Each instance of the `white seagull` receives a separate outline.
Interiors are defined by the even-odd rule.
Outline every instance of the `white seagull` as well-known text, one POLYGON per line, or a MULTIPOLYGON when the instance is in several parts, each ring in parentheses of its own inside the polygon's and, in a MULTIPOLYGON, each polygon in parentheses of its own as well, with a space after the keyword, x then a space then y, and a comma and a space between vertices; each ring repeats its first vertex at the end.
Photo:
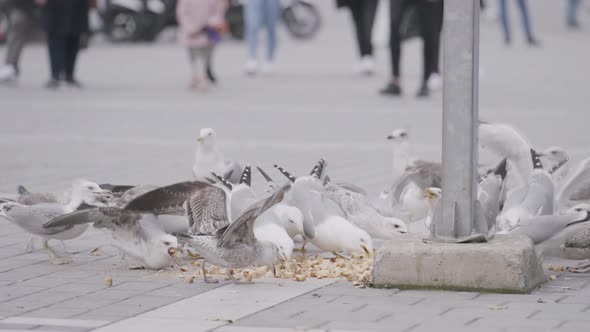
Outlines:
POLYGON ((215 131, 210 128, 201 128, 199 137, 197 139, 198 143, 195 156, 195 160, 192 169, 194 179, 199 180, 205 180, 213 172, 221 175, 232 183, 238 183, 239 177, 242 172, 241 168, 237 162, 233 161, 226 161, 220 151, 217 145, 215 131))
MULTIPOLYGON (((95 183, 84 180, 77 180, 73 182, 71 200, 67 205, 56 203, 42 203, 34 205, 26 205, 16 202, 5 202, 0 205, 0 216, 2 216, 33 236, 40 236, 43 240, 43 248, 49 253, 50 261, 54 264, 66 264, 72 260, 68 257, 62 257, 55 253, 48 245, 48 240, 69 240, 77 237, 86 231, 88 225, 73 225, 54 227, 43 226, 53 219, 66 214, 76 211, 82 204, 86 204, 90 206, 105 206, 105 203, 112 198, 111 192, 102 189, 95 183)), ((26 244, 26 251, 32 250, 32 238, 26 244)))

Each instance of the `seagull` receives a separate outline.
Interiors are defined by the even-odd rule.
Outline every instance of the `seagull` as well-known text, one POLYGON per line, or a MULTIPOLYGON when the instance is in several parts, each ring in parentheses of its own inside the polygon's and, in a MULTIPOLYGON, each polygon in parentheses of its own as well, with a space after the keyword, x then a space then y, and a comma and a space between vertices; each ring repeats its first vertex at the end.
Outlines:
POLYGON ((331 182, 327 176, 324 185, 325 193, 327 198, 335 202, 343 210, 347 220, 356 226, 366 231, 372 238, 387 239, 391 239, 396 237, 400 234, 407 233, 407 227, 401 219, 386 217, 379 213, 369 202, 365 194, 356 190, 354 186, 338 184, 331 182))
POLYGON ((192 169, 194 179, 199 180, 203 180, 210 175, 211 171, 221 175, 232 183, 238 183, 239 179, 239 176, 242 172, 241 168, 237 162, 233 161, 225 161, 217 146, 216 139, 216 134, 214 130, 210 128, 201 128, 199 137, 197 139, 198 144, 196 152, 195 159, 192 169))
POLYGON ((488 231, 492 229, 496 224, 496 218, 500 212, 501 200, 501 195, 504 182, 507 172, 506 165, 507 167, 507 160, 505 157, 496 168, 480 178, 478 182, 477 200, 480 202, 488 227, 488 231))
MULTIPOLYGON (((52 239, 59 240, 67 240, 75 238, 79 236, 86 231, 88 225, 74 225, 50 227, 44 227, 45 224, 55 218, 75 211, 83 204, 94 206, 105 206, 105 203, 113 196, 110 192, 102 189, 95 183, 84 180, 75 180, 72 186, 72 196, 70 202, 66 205, 55 203, 42 203, 30 206, 15 202, 6 202, 0 204, 0 215, 33 236, 40 236, 43 240, 43 247, 48 253, 52 263, 58 265, 69 263, 72 259, 68 257, 62 257, 55 253, 48 245, 48 241, 52 239)), ((25 246, 28 253, 32 248, 32 236, 25 246)))
POLYGON ((43 226, 47 229, 59 227, 72 227, 92 225, 96 228, 109 230, 112 238, 111 244, 142 267, 155 270, 165 269, 174 263, 178 264, 174 258, 178 253, 178 242, 176 237, 165 232, 154 215, 137 213, 114 207, 99 207, 99 208, 77 211, 55 218, 43 226))
POLYGON ((229 226, 217 230, 216 235, 203 236, 195 233, 192 224, 189 230, 189 243, 204 259, 202 266, 205 282, 218 282, 207 280, 205 266, 207 262, 227 269, 228 276, 231 276, 231 269, 240 268, 261 264, 274 267, 278 261, 286 261, 288 256, 284 249, 274 242, 257 239, 255 235, 255 221, 265 212, 283 200, 286 192, 290 189, 292 185, 286 185, 278 190, 269 197, 256 203, 244 211, 233 223, 229 224, 225 198, 222 206, 210 200, 201 202, 203 209, 213 210, 213 215, 221 216, 225 219, 229 226))
POLYGON ((327 198, 322 184, 316 171, 312 171, 313 174, 308 176, 301 176, 296 178, 283 168, 276 165, 275 166, 280 172, 293 182, 293 187, 289 194, 287 203, 295 206, 300 209, 304 216, 304 228, 305 240, 309 240, 314 245, 322 250, 331 252, 337 256, 342 256, 340 252, 352 253, 361 250, 371 257, 374 255, 372 240, 371 236, 365 231, 352 224, 342 216, 336 214, 329 208, 329 204, 336 204, 327 198))
POLYGON ((498 231, 505 231, 514 227, 522 220, 537 216, 552 215, 554 210, 554 184, 551 176, 547 171, 543 169, 540 159, 540 155, 531 149, 529 153, 532 158, 534 168, 529 178, 528 183, 516 192, 512 193, 512 197, 507 196, 502 213, 497 217, 496 226, 498 231))
POLYGON ((413 162, 413 160, 410 155, 409 146, 409 136, 407 131, 403 128, 399 128, 394 130, 387 136, 387 140, 392 143, 392 148, 393 162, 392 160, 393 181, 395 184, 398 180, 406 170, 413 162))
POLYGON ((583 203, 590 203, 590 158, 585 158, 579 165, 573 173, 568 178, 558 192, 556 201, 557 205, 560 210, 565 210, 578 204, 583 203))
POLYGON ((424 190, 424 196, 427 202, 429 207, 427 216, 425 219, 425 226, 428 231, 433 238, 434 236, 434 228, 435 226, 433 222, 434 215, 438 206, 440 200, 442 196, 442 191, 440 188, 430 187, 424 190))
POLYGON ((293 237, 304 234, 303 225, 303 215, 298 208, 278 203, 260 216, 255 222, 254 231, 255 237, 260 241, 275 242, 284 252, 287 260, 290 260, 294 247, 293 237))

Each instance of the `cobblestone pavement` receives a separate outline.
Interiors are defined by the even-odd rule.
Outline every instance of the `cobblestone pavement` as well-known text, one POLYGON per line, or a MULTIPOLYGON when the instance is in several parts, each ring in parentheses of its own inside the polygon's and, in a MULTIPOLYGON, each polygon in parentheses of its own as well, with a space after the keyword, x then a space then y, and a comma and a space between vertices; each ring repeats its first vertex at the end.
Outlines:
MULTIPOLYGON (((17 183, 38 191, 65 189, 76 176, 100 182, 165 184, 189 178, 197 129, 208 126, 217 130, 222 151, 232 158, 268 167, 274 163, 285 164, 297 174, 307 172, 318 157, 327 158, 333 179, 352 181, 374 194, 389 184, 390 150, 384 138, 394 127, 405 127, 411 131, 414 153, 427 158, 440 159, 441 96, 436 94, 428 100, 415 100, 420 74, 420 42, 410 41, 404 49, 404 97, 396 100, 377 96, 377 90, 387 80, 388 56, 385 48, 377 50, 378 74, 372 77, 356 77, 351 70, 355 56, 347 12, 334 12, 332 1, 318 1, 326 20, 320 36, 309 42, 291 41, 284 32, 275 75, 268 77, 246 78, 242 73, 244 45, 225 42, 216 52, 216 69, 221 83, 205 95, 187 92, 188 71, 184 50, 166 40, 154 45, 113 45, 97 42, 80 57, 79 74, 87 89, 46 91, 41 86, 47 75, 45 49, 35 44, 25 50, 20 86, 0 89, 0 172, 0 193, 12 194, 17 183)), ((0 219, 0 330, 84 331, 94 329, 109 331, 178 329, 228 331, 430 331, 435 330, 502 331, 588 331, 590 303, 590 275, 547 271, 557 278, 529 295, 510 295, 430 291, 360 289, 339 280, 311 280, 301 283, 270 279, 248 285, 185 283, 177 271, 130 271, 115 249, 103 246, 98 257, 89 252, 105 243, 104 235, 93 229, 65 246, 73 255, 73 264, 52 266, 42 251, 23 253, 26 234, 0 219), (111 288, 104 284, 106 276, 114 279, 111 288)), ((587 71, 590 52, 588 29, 576 33, 564 27, 564 1, 539 0, 531 3, 533 22, 543 46, 538 50, 521 44, 519 23, 514 21, 515 44, 509 48, 502 45, 498 27, 493 22, 482 21, 481 117, 491 121, 514 123, 541 149, 554 145, 569 149, 573 164, 590 154, 587 126, 589 121, 587 71)), ((560 266, 575 263, 555 260, 547 263, 560 266)), ((582 22, 589 22, 587 12, 580 12, 582 22)), ((254 185, 260 190, 262 181, 258 176, 254 185)))

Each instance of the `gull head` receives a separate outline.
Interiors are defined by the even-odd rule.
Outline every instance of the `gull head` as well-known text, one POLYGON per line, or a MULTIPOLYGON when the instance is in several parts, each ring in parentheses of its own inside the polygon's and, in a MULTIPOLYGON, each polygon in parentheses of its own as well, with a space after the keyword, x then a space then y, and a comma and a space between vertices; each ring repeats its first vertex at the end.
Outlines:
POLYGON ((407 226, 402 220, 394 218, 384 218, 384 224, 386 228, 385 232, 387 233, 385 234, 404 234, 408 232, 407 226))
POLYGON ((590 212, 590 204, 586 203, 581 203, 574 206, 565 212, 567 213, 586 212, 590 212))
POLYGON ((429 187, 424 190, 424 198, 428 200, 430 202, 435 202, 439 200, 442 196, 442 189, 440 188, 433 187, 429 187))
POLYGON ((558 147, 550 147, 542 152, 540 155, 542 164, 552 173, 568 162, 570 158, 568 153, 562 148, 558 147))
POLYGON ((215 143, 215 141, 216 135, 214 130, 210 128, 202 128, 198 137, 197 136, 197 141, 199 144, 199 146, 212 147, 215 143))
POLYGON ((304 228, 303 223, 304 217, 301 211, 296 207, 280 204, 276 206, 278 218, 284 228, 291 237, 304 234, 304 228))
POLYGON ((93 182, 81 179, 74 181, 72 188, 72 196, 78 198, 82 202, 94 206, 105 206, 113 197, 113 193, 110 191, 102 189, 99 185, 93 182))
POLYGON ((390 142, 397 143, 406 142, 408 139, 408 133, 405 129, 401 128, 397 128, 399 129, 395 129, 387 136, 387 140, 392 141, 390 142))
POLYGON ((343 250, 351 252, 362 252, 366 254, 370 257, 374 257, 374 253, 373 242, 371 236, 366 232, 360 228, 354 227, 345 237, 343 245, 344 245, 343 250))
POLYGON ((521 218, 520 215, 520 210, 516 208, 507 210, 509 211, 500 215, 496 219, 496 225, 497 233, 504 234, 508 233, 519 224, 521 218))
POLYGON ((182 252, 179 248, 178 239, 174 236, 170 234, 165 234, 160 237, 159 241, 158 246, 162 248, 164 252, 168 255, 177 263, 178 263, 176 259, 182 257, 182 252))

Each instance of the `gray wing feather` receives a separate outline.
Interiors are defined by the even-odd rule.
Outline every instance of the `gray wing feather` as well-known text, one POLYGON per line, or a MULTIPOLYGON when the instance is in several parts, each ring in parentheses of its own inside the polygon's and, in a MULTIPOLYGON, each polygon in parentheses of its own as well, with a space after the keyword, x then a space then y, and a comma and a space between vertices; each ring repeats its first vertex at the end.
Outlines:
POLYGON ((125 210, 139 212, 158 214, 176 214, 181 215, 185 213, 185 202, 194 194, 206 188, 212 187, 212 185, 204 182, 196 181, 188 181, 158 188, 150 191, 134 199, 125 206, 125 210))
POLYGON ((560 215, 551 215, 539 216, 527 219, 521 220, 518 226, 517 226, 509 233, 514 233, 523 234, 529 237, 536 244, 543 242, 559 232, 569 225, 582 221, 587 218, 586 211, 582 213, 575 213, 560 215))
POLYGON ((193 193, 186 205, 186 211, 189 222, 189 233, 193 235, 209 235, 214 234, 216 230, 229 225, 229 219, 227 213, 227 196, 224 190, 218 187, 212 185, 208 185, 200 190, 193 193))
POLYGON ((338 182, 337 185, 347 190, 355 192, 364 196, 365 197, 367 197, 367 195, 366 191, 362 188, 353 184, 344 182, 338 182))
MULTIPOLYGON (((581 232, 576 233, 569 238, 565 241, 564 246, 567 248, 590 248, 590 227, 585 227, 585 228, 580 231, 581 232)), ((587 225, 590 226, 590 224, 587 225)))
POLYGON ((256 238, 253 231, 255 222, 258 217, 266 211, 283 200, 286 192, 290 189, 291 185, 289 184, 278 190, 269 197, 254 204, 238 217, 225 231, 218 240, 218 246, 226 248, 235 248, 244 245, 252 246, 256 243, 256 238))
POLYGON ((104 208, 98 208, 73 212, 71 213, 54 218, 42 226, 45 228, 51 228, 63 226, 67 226, 71 227, 78 224, 92 223, 97 228, 105 228, 112 231, 125 230, 137 235, 140 233, 139 220, 142 218, 140 214, 127 211, 112 207, 108 207, 104 208))

